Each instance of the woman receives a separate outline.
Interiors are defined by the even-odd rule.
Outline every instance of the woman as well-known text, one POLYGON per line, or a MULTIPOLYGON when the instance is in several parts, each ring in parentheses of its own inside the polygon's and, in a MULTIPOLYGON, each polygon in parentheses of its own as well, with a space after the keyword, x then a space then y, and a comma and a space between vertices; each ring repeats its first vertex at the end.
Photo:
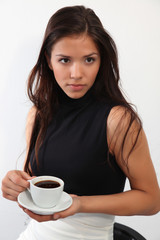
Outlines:
POLYGON ((40 240, 47 239, 86 239, 113 240, 113 232, 114 216, 145 215, 156 214, 160 209, 160 194, 156 176, 150 156, 147 141, 139 118, 131 106, 124 97, 119 88, 119 72, 116 46, 113 40, 105 30, 99 19, 92 10, 81 6, 61 8, 51 18, 47 26, 37 63, 32 70, 28 82, 28 93, 33 106, 28 115, 26 131, 27 147, 27 155, 23 171, 14 170, 7 173, 2 183, 2 191, 5 198, 16 201, 19 193, 25 190, 29 185, 28 181, 32 176, 51 175, 62 178, 66 184, 64 190, 72 196, 73 202, 69 209, 47 216, 41 216, 23 208, 26 213, 33 219, 18 239, 36 239, 40 240), (129 179, 131 190, 123 192, 126 178, 129 179))

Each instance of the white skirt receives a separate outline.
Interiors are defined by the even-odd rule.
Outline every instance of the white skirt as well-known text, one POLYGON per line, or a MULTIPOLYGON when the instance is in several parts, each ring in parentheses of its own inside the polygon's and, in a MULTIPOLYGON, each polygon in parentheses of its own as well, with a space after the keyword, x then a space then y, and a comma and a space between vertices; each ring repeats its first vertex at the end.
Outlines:
POLYGON ((34 220, 31 220, 25 231, 23 232, 17 240, 90 240, 113 240, 113 232, 114 216, 105 214, 85 213, 79 213, 69 217, 62 219, 40 223, 34 220))

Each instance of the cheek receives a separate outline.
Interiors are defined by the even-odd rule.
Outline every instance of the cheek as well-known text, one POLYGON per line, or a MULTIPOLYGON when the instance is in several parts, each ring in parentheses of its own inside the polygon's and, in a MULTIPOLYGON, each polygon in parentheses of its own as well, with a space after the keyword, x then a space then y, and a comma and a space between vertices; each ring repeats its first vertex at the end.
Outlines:
POLYGON ((93 82, 94 82, 98 73, 99 69, 99 67, 95 68, 97 69, 94 68, 92 72, 91 70, 91 78, 93 82))
POLYGON ((62 70, 57 67, 53 67, 53 71, 55 79, 59 84, 64 77, 63 75, 64 75, 62 70))

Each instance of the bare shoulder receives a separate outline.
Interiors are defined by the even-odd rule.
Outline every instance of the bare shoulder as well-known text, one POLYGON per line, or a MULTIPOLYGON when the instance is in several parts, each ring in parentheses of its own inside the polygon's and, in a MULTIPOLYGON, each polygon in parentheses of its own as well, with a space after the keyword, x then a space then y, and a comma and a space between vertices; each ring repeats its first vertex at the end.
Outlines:
POLYGON ((137 138, 141 129, 141 124, 136 114, 125 107, 121 106, 117 106, 112 108, 107 121, 107 139, 109 147, 110 152, 116 155, 118 160, 118 154, 120 153, 120 149, 122 149, 122 148, 127 151, 128 153, 130 148, 131 149, 134 144, 134 142, 137 142, 136 138, 137 138))
POLYGON ((108 124, 117 125, 122 118, 124 118, 124 119, 126 122, 130 120, 131 114, 127 108, 122 106, 116 106, 112 108, 108 117, 108 124))
POLYGON ((111 136, 115 133, 116 129, 118 131, 123 131, 127 128, 129 123, 131 119, 131 114, 128 110, 128 109, 122 106, 116 106, 111 109, 111 110, 107 120, 107 132, 109 136, 111 136))

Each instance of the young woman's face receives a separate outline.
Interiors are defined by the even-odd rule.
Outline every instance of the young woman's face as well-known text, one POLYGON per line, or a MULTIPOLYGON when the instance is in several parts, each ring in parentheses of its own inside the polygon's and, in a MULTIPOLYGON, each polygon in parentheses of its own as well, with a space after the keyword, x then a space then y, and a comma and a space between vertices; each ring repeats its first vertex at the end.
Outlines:
POLYGON ((100 55, 98 50, 94 42, 90 36, 84 35, 77 36, 73 35, 75 36, 70 36, 62 38, 58 42, 54 44, 51 54, 51 58, 49 62, 49 66, 53 71, 56 80, 58 84, 65 93, 70 97, 76 99, 81 97, 85 95, 87 91, 91 88, 95 81, 100 65, 100 55))

